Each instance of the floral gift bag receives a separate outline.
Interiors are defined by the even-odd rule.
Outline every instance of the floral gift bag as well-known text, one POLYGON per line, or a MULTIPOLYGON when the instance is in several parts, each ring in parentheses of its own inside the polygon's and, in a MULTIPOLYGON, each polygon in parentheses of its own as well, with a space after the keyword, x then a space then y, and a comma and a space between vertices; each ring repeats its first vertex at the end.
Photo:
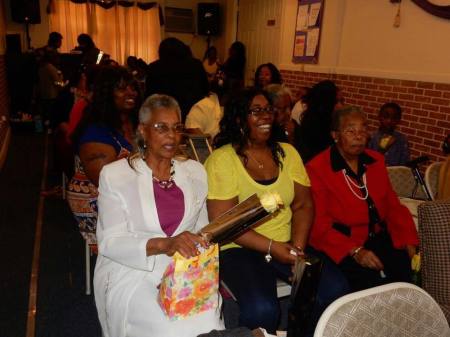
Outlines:
POLYGON ((219 252, 218 245, 216 244, 203 251, 200 255, 187 259, 177 253, 174 254, 173 259, 165 271, 159 289, 158 303, 170 320, 176 320, 197 314, 210 309, 217 308, 219 300, 218 294, 219 278, 219 252))

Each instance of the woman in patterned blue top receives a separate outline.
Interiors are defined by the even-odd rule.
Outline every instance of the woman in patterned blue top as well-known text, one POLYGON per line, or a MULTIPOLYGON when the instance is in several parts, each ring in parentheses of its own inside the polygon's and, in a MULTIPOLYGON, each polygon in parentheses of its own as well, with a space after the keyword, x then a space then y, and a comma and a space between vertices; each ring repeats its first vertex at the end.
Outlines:
POLYGON ((76 147, 75 166, 75 173, 68 186, 68 194, 67 198, 71 209, 78 223, 82 236, 90 244, 97 244, 95 235, 97 218, 97 186, 100 172, 104 165, 127 156, 132 148, 132 142, 137 124, 137 113, 141 103, 138 84, 124 67, 107 66, 100 70, 94 83, 93 96, 92 101, 73 135, 73 143, 76 147))

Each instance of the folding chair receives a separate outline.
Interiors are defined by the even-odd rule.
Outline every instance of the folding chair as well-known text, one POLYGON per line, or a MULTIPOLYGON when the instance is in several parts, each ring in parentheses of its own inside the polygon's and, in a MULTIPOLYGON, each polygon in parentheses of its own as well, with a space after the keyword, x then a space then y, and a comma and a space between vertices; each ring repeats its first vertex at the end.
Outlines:
POLYGON ((315 330, 314 337, 354 337, 369 336, 374 337, 397 336, 420 337, 426 336, 433 337, 450 337, 450 329, 443 312, 434 299, 426 292, 418 287, 408 283, 397 282, 349 294, 338 299, 329 306, 322 315, 315 330))
POLYGON ((206 134, 196 134, 186 133, 185 135, 187 139, 187 143, 188 147, 187 149, 187 154, 190 158, 200 162, 200 163, 204 163, 207 157, 211 154, 212 150, 209 139, 210 139, 210 135, 206 134))

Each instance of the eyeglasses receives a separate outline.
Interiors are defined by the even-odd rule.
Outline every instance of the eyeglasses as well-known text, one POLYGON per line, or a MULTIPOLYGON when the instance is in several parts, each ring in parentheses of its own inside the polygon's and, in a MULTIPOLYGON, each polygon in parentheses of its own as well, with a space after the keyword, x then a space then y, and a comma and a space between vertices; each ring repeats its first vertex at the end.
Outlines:
POLYGON ((165 123, 154 123, 156 124, 151 124, 150 126, 155 129, 158 133, 162 134, 166 134, 172 131, 177 134, 180 134, 184 132, 185 131, 185 127, 184 124, 180 123, 175 124, 172 126, 170 126, 165 123))
POLYGON ((264 107, 266 108, 258 107, 250 108, 249 111, 250 114, 255 117, 260 117, 266 113, 270 115, 273 115, 275 112, 273 107, 271 106, 264 107))
POLYGON ((343 133, 347 136, 350 137, 355 137, 359 136, 366 137, 368 134, 368 129, 366 128, 356 129, 358 128, 348 128, 341 131, 343 133))

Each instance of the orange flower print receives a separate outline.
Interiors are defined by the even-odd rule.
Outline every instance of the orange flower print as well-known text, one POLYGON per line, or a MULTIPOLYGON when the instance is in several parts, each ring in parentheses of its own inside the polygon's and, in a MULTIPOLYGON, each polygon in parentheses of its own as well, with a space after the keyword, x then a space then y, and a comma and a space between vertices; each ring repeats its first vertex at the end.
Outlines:
POLYGON ((199 283, 195 286, 194 293, 194 297, 199 298, 201 298, 208 294, 210 290, 213 286, 214 285, 212 281, 210 280, 206 280, 203 282, 199 283))
POLYGON ((166 299, 168 298, 164 299, 163 303, 163 307, 167 310, 165 311, 169 311, 170 306, 171 302, 170 299, 166 299))
POLYGON ((193 308, 195 304, 195 300, 193 299, 185 299, 187 300, 182 300, 176 303, 175 308, 175 312, 176 312, 180 315, 187 315, 193 308))

